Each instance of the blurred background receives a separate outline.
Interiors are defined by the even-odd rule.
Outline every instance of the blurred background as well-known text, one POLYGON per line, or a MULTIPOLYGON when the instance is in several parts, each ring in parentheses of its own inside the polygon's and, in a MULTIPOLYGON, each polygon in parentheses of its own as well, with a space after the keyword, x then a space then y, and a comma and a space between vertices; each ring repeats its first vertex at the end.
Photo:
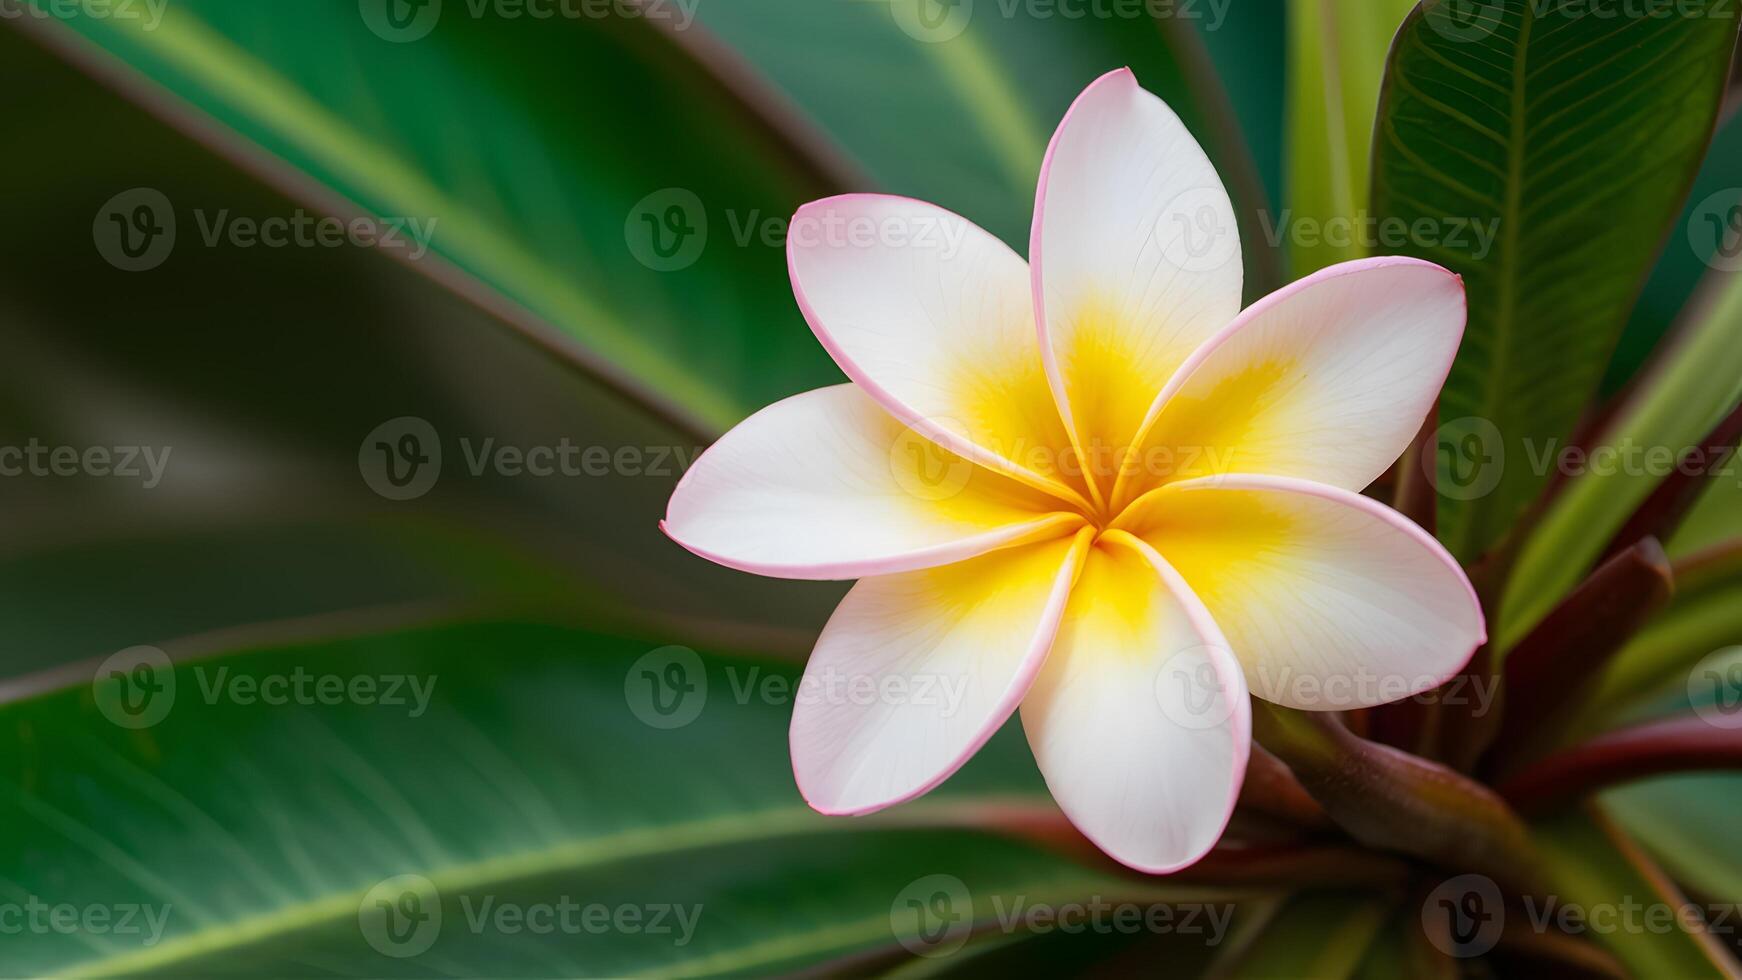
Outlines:
MULTIPOLYGON (((1025 252, 1035 177, 1051 129, 1087 81, 1122 64, 1181 112, 1242 202, 1250 294, 1258 295, 1319 260, 1266 236, 1262 223, 1314 202, 1287 150, 1303 63, 1287 49, 1316 3, 1216 0, 1104 6, 894 0, 524 0, 112 0, 0 0, 0 133, 15 175, 0 192, 0 423, 0 651, 0 902, 67 904, 83 923, 0 934, 0 973, 323 976, 753 975, 1062 966, 1085 973, 1163 962, 1185 974, 1214 961, 1261 893, 1176 879, 1134 880, 1066 842, 1018 732, 1008 731, 938 794, 874 819, 829 822, 808 812, 792 786, 784 737, 795 673, 846 583, 789 583, 734 573, 687 555, 656 529, 683 465, 736 420, 785 395, 841 380, 792 304, 783 257, 785 220, 804 201, 850 189, 903 193, 957 210, 1025 252), (939 895, 938 873, 987 895, 1057 903, 1081 895, 1198 912, 1202 929, 1013 932, 973 941, 972 958, 923 958, 891 929, 892 908, 939 895), (571 901, 612 924, 537 931, 518 916, 571 901), (122 931, 126 910, 161 930, 122 931)), ((1603 380, 1621 391, 1709 269, 1682 234, 1698 203, 1737 181, 1742 128, 1726 120, 1603 380)), ((1363 50, 1376 88, 1388 31, 1363 50)))

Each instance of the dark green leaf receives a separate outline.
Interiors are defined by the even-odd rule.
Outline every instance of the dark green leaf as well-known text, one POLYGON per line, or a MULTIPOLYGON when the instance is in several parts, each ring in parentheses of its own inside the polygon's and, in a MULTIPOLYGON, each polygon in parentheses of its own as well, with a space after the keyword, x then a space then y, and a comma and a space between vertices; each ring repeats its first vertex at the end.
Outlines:
POLYGON ((1467 558, 1481 552, 1506 530, 1550 475, 1531 461, 1567 438, 1603 374, 1626 316, 1703 155, 1718 110, 1737 33, 1734 10, 1702 7, 1700 16, 1658 16, 1620 0, 1546 5, 1517 0, 1470 4, 1425 0, 1404 25, 1390 59, 1375 137, 1374 208, 1377 216, 1432 227, 1436 245, 1412 231, 1409 252, 1444 264, 1465 277, 1470 303, 1469 326, 1441 402, 1441 423, 1489 436, 1467 465, 1483 466, 1498 478, 1490 490, 1480 477, 1441 504, 1439 532, 1454 553, 1467 558), (1494 232, 1490 248, 1470 228, 1494 232))

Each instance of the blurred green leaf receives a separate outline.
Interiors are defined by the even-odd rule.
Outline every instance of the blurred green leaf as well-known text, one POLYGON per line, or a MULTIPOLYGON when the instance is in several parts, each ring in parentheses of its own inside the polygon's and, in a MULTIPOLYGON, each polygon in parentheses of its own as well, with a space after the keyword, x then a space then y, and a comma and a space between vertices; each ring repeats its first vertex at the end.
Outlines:
POLYGON ((1388 916, 1385 903, 1375 896, 1339 892, 1306 892, 1290 898, 1269 921, 1261 934, 1226 967, 1226 976, 1243 980, 1289 980, 1308 976, 1320 980, 1342 980, 1354 976, 1388 916))
POLYGON ((1604 805, 1623 828, 1644 844, 1685 887, 1712 901, 1742 903, 1742 851, 1714 843, 1728 841, 1734 834, 1736 814, 1742 811, 1742 776, 1731 774, 1692 774, 1656 779, 1615 789, 1603 795, 1604 805))
MULTIPOLYGON (((1470 303, 1469 326, 1440 403, 1442 433, 1469 431, 1481 445, 1475 458, 1455 462, 1476 468, 1476 478, 1440 500, 1439 533, 1455 555, 1473 558, 1504 533, 1550 475, 1532 462, 1566 439, 1599 382, 1631 304, 1695 173, 1714 125, 1737 34, 1734 11, 1708 11, 1709 17, 1651 17, 1616 0, 1547 8, 1522 0, 1468 4, 1423 0, 1402 29, 1388 65, 1375 139, 1374 210, 1379 219, 1399 218, 1411 225, 1409 253, 1440 262, 1465 277, 1470 303), (1418 221, 1435 230, 1433 245, 1412 229, 1418 221), (1491 248, 1472 229, 1492 230, 1491 248), (1490 490, 1481 479, 1491 471, 1498 478, 1490 490)), ((1465 453, 1468 439, 1455 439, 1447 449, 1465 453)))
MULTIPOLYGON (((762 238, 759 223, 788 217, 799 202, 836 190, 815 166, 718 85, 645 18, 504 18, 489 5, 450 4, 425 37, 368 21, 372 4, 330 0, 285 5, 188 0, 167 5, 160 22, 70 15, 57 22, 15 18, 75 55, 118 59, 167 94, 146 87, 146 104, 176 110, 185 102, 203 116, 170 111, 173 121, 215 119, 221 140, 239 136, 248 147, 237 152, 321 207, 420 221, 432 248, 413 266, 481 304, 693 433, 714 433, 766 403, 838 376, 797 315, 789 294, 780 243, 762 238)), ((66 13, 66 7, 33 0, 39 10, 66 13)))
MULTIPOLYGON (((1511 646, 1579 581, 1601 550, 1667 473, 1644 453, 1669 453, 1672 464, 1687 448, 1695 447, 1742 396, 1742 275, 1727 273, 1714 276, 1707 284, 1708 294, 1688 309, 1690 319, 1605 428, 1592 451, 1604 446, 1615 453, 1616 466, 1591 468, 1569 479, 1547 512, 1532 526, 1502 604, 1501 647, 1511 646)), ((1739 477, 1732 461, 1712 476, 1713 485, 1687 520, 1697 528, 1714 505, 1733 515, 1739 477)), ((1680 553, 1690 549, 1686 532, 1671 542, 1680 553)))
MULTIPOLYGON (((813 3, 799 17, 785 0, 735 0, 699 6, 698 21, 757 69, 769 84, 851 154, 881 189, 929 201, 960 213, 1026 254, 1037 179, 1048 141, 1075 96, 1096 76, 1129 65, 1143 86, 1166 100, 1204 145, 1233 196, 1243 227, 1250 279, 1260 281, 1275 274, 1274 253, 1258 232, 1258 210, 1266 206, 1264 186, 1204 38, 1221 30, 1230 11, 1211 3, 1175 4, 1164 15, 1138 4, 1069 17, 1063 7, 912 0, 813 3), (877 79, 868 98, 865 79, 877 79)), ((1223 70, 1237 72, 1263 54, 1222 45, 1223 70)))
POLYGON ((1638 916, 1650 905, 1678 914, 1687 901, 1661 871, 1596 808, 1569 810, 1537 824, 1537 839, 1550 864, 1560 891, 1552 897, 1561 906, 1578 906, 1587 917, 1606 907, 1615 928, 1600 928, 1594 918, 1589 918, 1591 938, 1607 948, 1639 977, 1721 978, 1733 975, 1734 962, 1710 934, 1693 934, 1676 925, 1662 932, 1639 925, 1629 928, 1618 921, 1626 905, 1638 916))
MULTIPOLYGON (((1357 231, 1369 205, 1369 169, 1374 118, 1389 44, 1416 0, 1376 0, 1358 5, 1332 0, 1292 0, 1289 10, 1288 162, 1287 211, 1290 227, 1335 228, 1343 221, 1357 231)), ((1288 237, 1291 278, 1298 278, 1335 263, 1365 256, 1370 250, 1356 233, 1346 243, 1317 234, 1304 239, 1296 234, 1288 237)))
POLYGON ((211 658, 168 647, 178 663, 139 674, 138 661, 111 661, 37 690, 14 687, 0 713, 0 859, 3 896, 85 908, 166 910, 160 943, 141 935, 43 929, 7 938, 6 969, 24 974, 482 976, 760 974, 869 950, 898 950, 890 913, 906 887, 929 875, 954 875, 968 889, 973 921, 995 923, 999 904, 1064 902, 1096 894, 1163 901, 1216 895, 1086 868, 1046 850, 964 830, 1012 816, 1057 818, 1016 731, 1007 731, 944 788, 920 801, 862 821, 815 815, 793 790, 785 740, 794 672, 767 661, 699 656, 589 632, 507 623, 448 623, 332 640, 330 634, 262 636, 211 658), (693 934, 518 932, 473 922, 486 900, 517 906, 558 903, 566 896, 583 905, 700 907, 693 934), (442 920, 426 952, 369 934, 371 888, 406 873, 428 880, 420 911, 441 907, 442 920))
POLYGON ((1668 336, 1674 324, 1705 275, 1730 263, 1718 250, 1729 243, 1724 236, 1734 233, 1721 223, 1715 228, 1712 219, 1726 217, 1730 206, 1742 202, 1742 187, 1738 187, 1738 173, 1742 173, 1742 115, 1730 108, 1720 123, 1679 219, 1674 226, 1622 334, 1604 379, 1603 394, 1610 395, 1632 380, 1668 336))
POLYGON ((0 116, 0 142, 31 149, 35 177, 4 195, 6 213, 24 233, 0 237, 0 344, 0 445, 151 446, 168 458, 160 486, 106 477, 0 479, 0 505, 13 524, 0 553, 7 676, 183 634, 386 603, 471 600, 507 594, 569 614, 598 606, 679 637, 801 657, 845 586, 757 579, 695 560, 656 529, 667 495, 700 444, 514 336, 457 297, 375 250, 353 247, 209 247, 190 230, 161 267, 125 272, 106 264, 92 243, 92 217, 118 190, 157 186, 176 203, 184 230, 221 213, 249 222, 293 215, 300 206, 90 79, 0 18, 0 84, 53 90, 54 100, 20 99, 0 116), (431 421, 447 456, 442 478, 419 500, 385 501, 359 473, 359 446, 377 425, 405 414, 431 421), (559 446, 565 443, 630 456, 630 466, 538 477, 475 471, 468 456, 483 447, 559 446))

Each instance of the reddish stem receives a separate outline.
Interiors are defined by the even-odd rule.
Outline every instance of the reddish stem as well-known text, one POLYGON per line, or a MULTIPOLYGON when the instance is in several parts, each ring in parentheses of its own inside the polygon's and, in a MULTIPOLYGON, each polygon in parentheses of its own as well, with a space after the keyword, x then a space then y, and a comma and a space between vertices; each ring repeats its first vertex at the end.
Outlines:
POLYGON ((1628 781, 1669 773, 1722 769, 1742 769, 1742 729, 1719 728, 1700 717, 1684 716, 1613 731, 1534 763, 1501 784, 1498 791, 1518 808, 1538 811, 1628 781))

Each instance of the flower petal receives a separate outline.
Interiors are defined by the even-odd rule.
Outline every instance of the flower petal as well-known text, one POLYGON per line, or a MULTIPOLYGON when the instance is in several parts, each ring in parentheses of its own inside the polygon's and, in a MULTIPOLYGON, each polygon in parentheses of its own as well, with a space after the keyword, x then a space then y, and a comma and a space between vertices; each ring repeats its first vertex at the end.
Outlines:
POLYGON ((1282 477, 1235 475, 1172 483, 1139 499, 1116 523, 1154 546, 1201 598, 1244 667, 1251 692, 1270 701, 1306 710, 1337 710, 1381 704, 1436 687, 1462 668, 1486 637, 1483 614, 1470 583, 1456 563, 1432 537, 1398 513, 1362 495, 1326 485, 1282 477))
POLYGON ((1129 68, 1103 75, 1080 94, 1055 133, 1041 171, 1029 255, 1048 375, 1062 412, 1093 468, 1110 483, 1113 470, 1108 455, 1128 447, 1158 392, 1191 353, 1235 316, 1240 307, 1242 275, 1239 235, 1230 201, 1209 159, 1166 103, 1139 87, 1129 68))
POLYGON ((1080 516, 1055 511, 1060 501, 947 452, 896 421, 853 385, 845 384, 802 393, 767 407, 734 427, 691 466, 672 495, 663 529, 684 547, 719 564, 759 574, 799 579, 844 579, 887 574, 951 563, 1001 547, 1070 533, 1084 522, 1080 516))
POLYGON ((1127 461, 1129 498, 1159 479, 1184 479, 1219 472, 1241 472, 1296 477, 1358 491, 1384 472, 1406 448, 1444 382, 1466 324, 1462 280, 1439 265, 1411 258, 1382 256, 1328 267, 1260 300, 1196 352, 1157 398, 1153 421, 1139 451, 1127 461))
POLYGON ((1114 532, 1096 543, 1073 590, 1053 650, 1020 710, 1031 747, 1055 799, 1076 826, 1110 856, 1138 870, 1163 874, 1196 862, 1218 841, 1234 808, 1245 771, 1250 742, 1250 707, 1240 668, 1208 613, 1161 557, 1136 538, 1114 532))
POLYGON ((852 194, 809 203, 798 210, 788 237, 788 263, 795 295, 813 331, 848 376, 899 419, 965 457, 1008 472, 1027 483, 1072 499, 1079 496, 1060 472, 1060 459, 1075 462, 1045 379, 1035 332, 1027 264, 1005 244, 960 216, 923 202, 883 195, 852 194))
POLYGON ((1010 717, 1045 658, 1092 533, 1086 529, 1073 538, 1005 549, 945 568, 860 580, 844 599, 821 634, 798 693, 789 737, 798 789, 813 808, 830 815, 867 813, 918 796, 940 783, 964 763, 1010 717))

